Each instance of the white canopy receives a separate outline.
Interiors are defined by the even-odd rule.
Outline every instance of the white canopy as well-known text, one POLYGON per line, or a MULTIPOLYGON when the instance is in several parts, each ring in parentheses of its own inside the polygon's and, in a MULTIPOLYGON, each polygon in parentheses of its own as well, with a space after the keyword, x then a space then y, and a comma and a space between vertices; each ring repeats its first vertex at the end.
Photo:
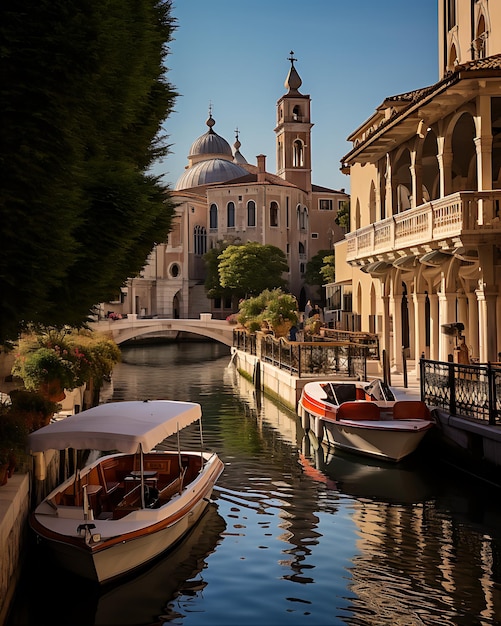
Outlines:
POLYGON ((103 404, 53 423, 29 434, 29 444, 33 452, 40 452, 50 449, 61 450, 66 448, 85 449, 93 449, 103 451, 117 450, 126 453, 136 453, 140 444, 144 453, 152 450, 159 442, 195 421, 201 418, 201 406, 195 403, 162 400, 138 401, 119 402, 103 404))

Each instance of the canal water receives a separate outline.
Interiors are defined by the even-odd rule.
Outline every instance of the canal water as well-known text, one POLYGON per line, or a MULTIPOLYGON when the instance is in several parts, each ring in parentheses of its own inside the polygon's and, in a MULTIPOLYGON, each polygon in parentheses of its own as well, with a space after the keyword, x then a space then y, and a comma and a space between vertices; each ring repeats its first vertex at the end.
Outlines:
MULTIPOLYGON (((112 384, 104 391, 103 400, 172 399, 200 402, 204 413, 204 446, 217 452, 226 465, 207 513, 180 546, 145 571, 115 587, 100 589, 53 568, 40 546, 32 546, 8 626, 33 625, 68 626, 79 625, 280 626, 487 625, 501 624, 501 492, 497 487, 481 483, 431 459, 428 451, 398 466, 378 464, 316 448, 301 429, 299 419, 265 397, 256 394, 249 382, 238 376, 230 362, 229 349, 214 343, 188 343, 124 348, 122 362, 115 370, 112 384)), ((188 432, 186 444, 195 439, 195 433, 188 432)))

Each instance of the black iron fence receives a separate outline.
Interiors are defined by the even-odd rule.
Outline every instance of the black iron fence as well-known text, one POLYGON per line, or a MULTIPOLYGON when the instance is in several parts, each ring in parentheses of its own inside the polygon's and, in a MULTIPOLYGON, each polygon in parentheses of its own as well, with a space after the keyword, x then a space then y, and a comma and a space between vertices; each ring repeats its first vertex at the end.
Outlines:
POLYGON ((246 331, 234 329, 233 332, 233 346, 245 352, 255 355, 257 354, 257 338, 255 334, 251 334, 246 332, 246 331))
POLYGON ((421 385, 421 397, 428 405, 442 408, 450 414, 456 416, 469 417, 486 422, 491 425, 501 425, 501 364, 462 364, 421 359, 420 363, 421 385))
POLYGON ((283 338, 277 338, 272 335, 262 335, 258 345, 256 335, 248 335, 245 331, 235 330, 233 337, 233 345, 243 351, 259 356, 263 360, 282 370, 288 371, 291 375, 301 377, 341 375, 366 380, 367 372, 367 356, 369 351, 368 346, 351 342, 320 341, 304 342, 291 342, 283 338))

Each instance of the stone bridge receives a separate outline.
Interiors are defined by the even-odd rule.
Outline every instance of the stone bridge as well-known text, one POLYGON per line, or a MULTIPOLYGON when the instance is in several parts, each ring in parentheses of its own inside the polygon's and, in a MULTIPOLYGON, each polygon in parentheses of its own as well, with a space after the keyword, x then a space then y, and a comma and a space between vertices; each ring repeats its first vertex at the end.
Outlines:
POLYGON ((129 340, 142 338, 146 336, 163 332, 175 333, 180 332, 187 332, 197 334, 217 341, 229 346, 233 344, 233 327, 225 320, 213 320, 210 314, 200 314, 200 319, 168 319, 159 317, 151 318, 140 317, 135 314, 129 314, 127 318, 118 320, 102 320, 92 323, 91 327, 98 331, 111 334, 116 343, 120 344, 129 340))

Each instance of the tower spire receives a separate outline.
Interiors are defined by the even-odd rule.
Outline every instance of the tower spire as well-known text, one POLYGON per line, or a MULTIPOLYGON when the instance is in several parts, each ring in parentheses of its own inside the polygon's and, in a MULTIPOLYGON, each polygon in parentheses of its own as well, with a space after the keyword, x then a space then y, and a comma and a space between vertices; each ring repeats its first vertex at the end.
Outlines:
POLYGON ((294 53, 291 49, 288 59, 291 63, 291 67, 285 82, 284 85, 288 90, 288 94, 299 94, 300 92, 298 91, 302 84, 302 81, 297 72, 293 63, 298 60, 294 57, 294 53))

